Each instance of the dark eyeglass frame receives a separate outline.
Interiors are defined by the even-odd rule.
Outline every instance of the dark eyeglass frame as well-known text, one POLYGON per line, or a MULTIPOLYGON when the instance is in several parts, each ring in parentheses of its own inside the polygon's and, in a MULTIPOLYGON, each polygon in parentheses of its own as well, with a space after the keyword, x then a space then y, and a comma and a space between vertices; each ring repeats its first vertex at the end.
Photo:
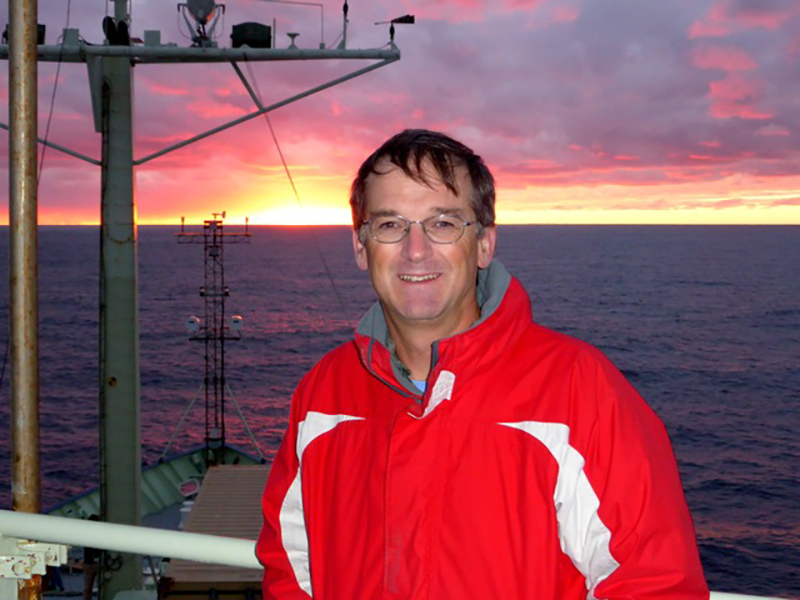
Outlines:
POLYGON ((385 215, 377 218, 386 218, 397 219, 401 221, 405 224, 402 236, 395 240, 391 241, 381 240, 374 234, 370 225, 374 220, 366 220, 361 224, 362 239, 364 239, 363 232, 366 231, 371 239, 379 243, 386 244, 392 244, 399 243, 407 237, 413 224, 420 224, 427 239, 436 244, 447 245, 453 244, 457 242, 462 238, 468 226, 477 225, 479 226, 478 236, 481 232, 482 226, 479 221, 465 221, 459 217, 448 214, 435 215, 421 220, 410 220, 400 215, 385 215), (444 217, 461 223, 461 227, 458 236, 451 241, 442 241, 434 239, 429 232, 426 223, 432 223, 444 217))

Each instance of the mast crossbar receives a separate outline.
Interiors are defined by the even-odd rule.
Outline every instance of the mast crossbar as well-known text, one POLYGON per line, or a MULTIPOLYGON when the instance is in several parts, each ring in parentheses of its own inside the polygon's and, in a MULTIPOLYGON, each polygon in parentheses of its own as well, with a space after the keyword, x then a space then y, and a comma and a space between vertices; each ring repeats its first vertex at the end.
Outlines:
MULTIPOLYGON (((115 46, 82 44, 60 45, 41 45, 37 47, 38 60, 44 62, 57 62, 80 63, 85 62, 90 57, 126 57, 136 64, 159 63, 202 63, 248 61, 253 62, 303 60, 399 60, 401 51, 395 46, 385 49, 296 49, 221 48, 184 47, 168 46, 115 46)), ((9 45, 0 45, 0 59, 7 59, 9 55, 9 45)))
POLYGON ((167 147, 159 151, 134 161, 133 165, 137 166, 168 153, 240 124, 303 98, 337 85, 343 82, 399 60, 399 58, 387 59, 330 81, 260 109, 188 139, 167 147))

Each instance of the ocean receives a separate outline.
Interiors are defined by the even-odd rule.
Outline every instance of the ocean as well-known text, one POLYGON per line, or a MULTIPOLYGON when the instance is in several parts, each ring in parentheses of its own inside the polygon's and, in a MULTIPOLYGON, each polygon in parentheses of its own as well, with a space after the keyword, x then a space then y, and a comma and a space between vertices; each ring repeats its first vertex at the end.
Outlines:
MULTIPOLYGON (((671 436, 696 529, 705 572, 713 590, 800 598, 800 341, 800 226, 511 226, 499 227, 498 256, 531 294, 534 317, 541 324, 588 341, 604 351, 661 416, 671 436)), ((227 343, 227 380, 263 451, 272 457, 286 425, 292 390, 305 371, 329 349, 350 339, 355 322, 375 299, 368 280, 353 261, 348 227, 302 228, 252 227, 251 243, 226 246, 227 313, 244 317, 243 339, 227 343)), ((97 315, 99 232, 98 227, 41 227, 40 232, 40 304, 41 456, 43 507, 48 507, 98 484, 97 421, 97 315)), ((151 226, 139 228, 142 431, 143 461, 156 461, 203 380, 203 346, 189 340, 183 324, 189 315, 202 315, 203 246, 176 244, 177 227, 151 226)), ((8 353, 8 227, 0 229, 0 354, 8 353)), ((173 450, 202 442, 204 413, 198 404, 177 436, 173 450)), ((10 508, 9 441, 0 445, 0 507, 10 508)), ((248 450, 248 441, 235 411, 228 409, 228 440, 248 450)), ((4 358, 0 391, 0 419, 9 423, 9 371, 4 358)))

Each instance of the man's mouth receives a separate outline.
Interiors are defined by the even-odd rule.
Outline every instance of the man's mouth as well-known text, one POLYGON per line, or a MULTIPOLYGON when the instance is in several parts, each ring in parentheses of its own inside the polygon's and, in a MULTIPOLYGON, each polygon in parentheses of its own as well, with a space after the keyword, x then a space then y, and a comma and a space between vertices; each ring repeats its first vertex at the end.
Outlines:
POLYGON ((438 278, 440 274, 436 273, 434 274, 417 275, 405 274, 400 274, 399 278, 403 281, 414 283, 419 283, 432 280, 438 278))

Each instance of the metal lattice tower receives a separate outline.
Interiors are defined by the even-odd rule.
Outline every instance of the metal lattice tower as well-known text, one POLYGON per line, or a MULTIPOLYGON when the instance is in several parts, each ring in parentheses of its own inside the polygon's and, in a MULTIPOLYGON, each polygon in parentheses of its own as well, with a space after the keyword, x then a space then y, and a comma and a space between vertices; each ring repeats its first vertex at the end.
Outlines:
POLYGON ((241 339, 240 329, 242 317, 236 316, 226 319, 226 299, 231 293, 225 281, 224 256, 224 245, 232 243, 249 243, 251 236, 247 223, 243 231, 224 231, 224 213, 213 213, 213 219, 203 221, 203 232, 187 232, 183 223, 177 238, 178 243, 204 244, 204 284, 200 287, 199 294, 204 300, 204 316, 202 320, 191 316, 187 324, 190 331, 190 340, 203 342, 205 363, 204 385, 205 397, 205 429, 206 463, 216 465, 219 451, 225 444, 225 402, 227 387, 225 376, 225 341, 241 339))

